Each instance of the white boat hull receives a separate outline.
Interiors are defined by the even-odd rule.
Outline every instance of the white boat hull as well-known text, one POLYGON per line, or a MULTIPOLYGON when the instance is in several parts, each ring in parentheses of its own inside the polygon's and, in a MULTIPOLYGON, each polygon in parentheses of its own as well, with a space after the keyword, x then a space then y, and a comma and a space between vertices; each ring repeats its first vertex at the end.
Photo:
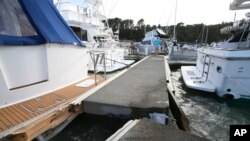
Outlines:
POLYGON ((249 88, 250 80, 250 50, 230 50, 205 48, 203 49, 199 49, 198 52, 197 64, 196 67, 192 67, 184 66, 181 68, 183 79, 187 87, 191 88, 210 92, 214 92, 218 95, 222 97, 227 96, 233 97, 234 99, 243 98, 250 98, 250 86, 249 88), (205 62, 205 56, 208 56, 205 62), (209 58, 212 60, 209 62, 209 58), (197 82, 201 81, 201 83, 197 82), (205 63, 205 68, 204 66, 205 63), (206 73, 203 72, 208 72, 206 73))
POLYGON ((1 91, 0 108, 40 96, 47 93, 51 92, 82 80, 87 78, 88 63, 89 61, 88 49, 81 47, 72 45, 46 44, 45 45, 27 46, 20 47, 18 46, 1 46, 0 51, 0 89, 1 91))

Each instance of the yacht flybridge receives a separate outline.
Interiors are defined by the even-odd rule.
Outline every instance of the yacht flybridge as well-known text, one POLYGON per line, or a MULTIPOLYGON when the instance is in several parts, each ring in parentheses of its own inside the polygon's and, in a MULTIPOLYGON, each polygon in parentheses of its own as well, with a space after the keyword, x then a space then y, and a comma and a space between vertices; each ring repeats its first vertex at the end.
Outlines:
POLYGON ((86 44, 87 48, 90 48, 90 52, 104 52, 106 60, 105 63, 106 68, 103 67, 103 59, 97 59, 95 64, 91 57, 89 64, 89 71, 94 71, 94 67, 96 62, 96 68, 101 72, 105 70, 109 72, 115 71, 126 67, 134 62, 134 60, 125 60, 123 56, 128 55, 128 49, 118 47, 119 42, 118 42, 113 39, 114 35, 112 29, 104 25, 103 21, 107 20, 106 16, 102 13, 104 13, 102 0, 80 0, 78 4, 73 1, 69 0, 55 0, 55 5, 59 11, 68 24, 79 38, 86 44))
MULTIPOLYGON (((220 31, 226 33, 230 32, 233 36, 231 38, 222 44, 213 48, 209 48, 207 47, 198 49, 197 66, 182 66, 181 70, 184 81, 187 87, 195 89, 204 91, 213 92, 222 97, 228 97, 236 99, 243 98, 250 98, 250 89, 249 85, 250 81, 250 33, 249 35, 250 27, 250 18, 248 13, 246 13, 247 19, 244 23, 239 24, 235 24, 229 28, 225 28, 220 31)), ((235 0, 230 6, 231 10, 245 9, 249 9, 250 7, 249 0, 235 0)))

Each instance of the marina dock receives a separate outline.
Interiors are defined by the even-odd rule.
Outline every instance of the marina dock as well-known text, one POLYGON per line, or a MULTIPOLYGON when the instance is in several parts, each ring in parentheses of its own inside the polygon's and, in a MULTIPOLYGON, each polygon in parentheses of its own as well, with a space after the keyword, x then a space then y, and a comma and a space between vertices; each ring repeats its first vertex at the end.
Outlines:
POLYGON ((143 140, 160 141, 166 140, 177 141, 183 141, 181 140, 190 141, 206 141, 206 139, 191 134, 171 127, 172 126, 167 126, 157 123, 151 121, 151 120, 145 118, 143 119, 130 121, 114 134, 107 139, 107 141, 112 141, 116 140, 123 141, 134 140, 138 140, 145 141, 143 140))
MULTIPOLYGON (((126 70, 123 71, 115 77, 108 79, 106 83, 93 93, 82 101, 82 109, 85 114, 102 117, 104 121, 106 116, 124 119, 129 121, 107 139, 107 141, 126 140, 168 140, 193 140, 197 141, 205 139, 178 129, 177 124, 179 127, 179 121, 175 122, 173 118, 181 121, 184 117, 180 114, 184 114, 176 102, 171 90, 169 90, 168 82, 170 70, 166 66, 167 62, 163 56, 149 56, 140 61, 126 70), (148 119, 151 113, 162 113, 167 115, 168 117, 166 124, 160 124, 148 119), (175 110, 174 114, 181 117, 179 118, 173 117, 172 112, 170 109, 175 110)), ((95 133, 89 134, 85 136, 91 137, 95 136, 95 133)))
POLYGON ((85 113, 97 115, 109 115, 122 116, 136 118, 148 117, 150 113, 155 113, 153 112, 161 113, 165 113, 167 116, 169 112, 168 94, 167 93, 165 70, 164 65, 164 56, 151 56, 146 58, 141 61, 136 65, 128 69, 128 71, 112 81, 94 93, 83 101, 83 109, 85 113))

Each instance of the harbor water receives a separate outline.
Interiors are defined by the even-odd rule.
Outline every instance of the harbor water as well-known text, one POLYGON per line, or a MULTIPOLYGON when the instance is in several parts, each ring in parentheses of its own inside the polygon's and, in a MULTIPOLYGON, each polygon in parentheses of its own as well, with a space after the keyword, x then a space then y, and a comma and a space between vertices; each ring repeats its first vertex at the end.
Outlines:
POLYGON ((172 68, 172 77, 176 93, 176 98, 180 105, 183 110, 189 119, 190 123, 191 132, 199 136, 204 137, 210 140, 217 140, 221 141, 225 140, 225 141, 229 140, 229 131, 230 125, 243 125, 250 124, 250 100, 244 99, 234 100, 222 98, 218 97, 215 93, 209 93, 190 89, 186 87, 182 79, 181 74, 181 68, 172 68))
POLYGON ((54 137, 51 141, 103 141, 105 140, 113 134, 124 125, 127 121, 128 120, 123 118, 125 117, 113 117, 112 115, 102 116, 98 116, 85 114, 81 114, 68 125, 64 130, 54 137))

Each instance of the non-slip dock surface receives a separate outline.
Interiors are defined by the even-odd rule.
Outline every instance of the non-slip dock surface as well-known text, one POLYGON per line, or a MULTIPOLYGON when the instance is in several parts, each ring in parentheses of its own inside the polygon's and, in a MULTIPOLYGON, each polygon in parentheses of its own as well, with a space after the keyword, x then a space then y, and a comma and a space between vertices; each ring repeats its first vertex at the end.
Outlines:
POLYGON ((83 101, 84 108, 84 112, 92 114, 103 115, 111 114, 114 115, 121 115, 137 117, 143 117, 148 116, 150 112, 168 113, 169 106, 168 101, 168 96, 166 90, 166 81, 164 63, 163 56, 151 56, 130 69, 125 73, 114 80, 107 85, 100 89, 96 92, 83 101))

